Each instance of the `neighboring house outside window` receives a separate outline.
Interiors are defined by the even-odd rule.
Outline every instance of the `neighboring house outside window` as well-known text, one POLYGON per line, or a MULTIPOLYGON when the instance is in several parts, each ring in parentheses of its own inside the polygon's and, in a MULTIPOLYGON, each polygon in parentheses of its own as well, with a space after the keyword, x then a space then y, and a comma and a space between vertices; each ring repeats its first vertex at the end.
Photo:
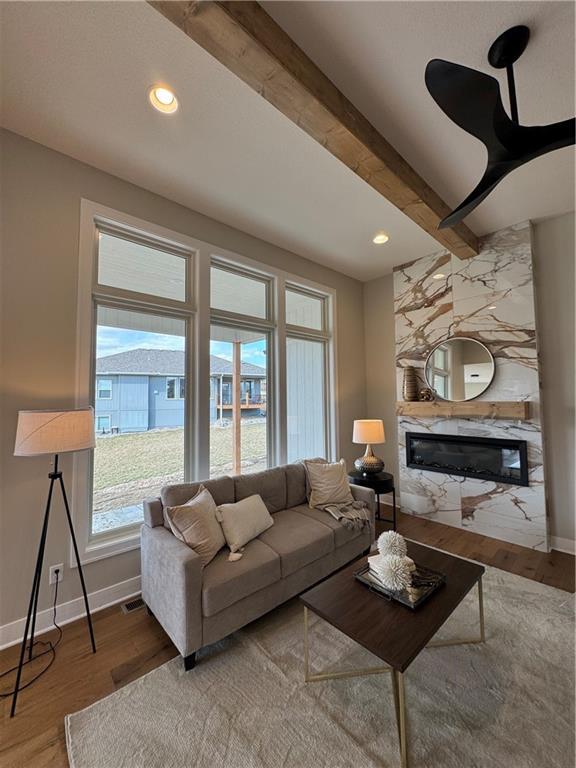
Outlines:
POLYGON ((97 381, 97 398, 103 400, 112 400, 112 379, 100 379, 100 377, 97 381))
MULTIPOLYGON (((97 427, 98 434, 111 429, 120 434, 170 428, 180 428, 184 427, 185 411, 186 379, 183 375, 185 368, 185 355, 183 351, 167 349, 148 349, 139 348, 97 358, 96 421, 101 416, 107 421, 104 428, 97 427), (111 396, 102 398, 98 393, 107 389, 111 396)), ((210 355, 211 424, 220 418, 229 419, 232 414, 232 362, 222 357, 210 355)), ((245 419, 264 416, 266 406, 265 385, 266 369, 250 363, 242 363, 241 389, 243 410, 241 416, 245 419), (245 408, 248 404, 261 407, 245 408)))

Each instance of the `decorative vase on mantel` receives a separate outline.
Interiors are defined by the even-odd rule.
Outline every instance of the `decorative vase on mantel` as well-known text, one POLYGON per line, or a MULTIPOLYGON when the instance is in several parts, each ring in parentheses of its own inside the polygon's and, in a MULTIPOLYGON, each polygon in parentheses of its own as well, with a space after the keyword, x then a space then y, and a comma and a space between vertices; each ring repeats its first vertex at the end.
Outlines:
POLYGON ((404 368, 403 387, 403 397, 405 401, 414 401, 418 400, 419 388, 418 380, 415 368, 412 366, 408 366, 404 368))

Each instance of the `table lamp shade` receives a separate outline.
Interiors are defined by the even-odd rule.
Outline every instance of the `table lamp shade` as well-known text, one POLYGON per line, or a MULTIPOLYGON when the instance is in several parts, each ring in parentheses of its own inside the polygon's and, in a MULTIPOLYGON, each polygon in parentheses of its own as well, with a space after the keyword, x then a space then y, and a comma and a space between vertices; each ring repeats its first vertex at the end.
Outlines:
POLYGON ((19 411, 14 456, 30 456, 46 454, 56 454, 93 448, 95 444, 94 421, 93 407, 65 410, 49 410, 19 411))
POLYGON ((353 430, 353 443, 364 444, 381 444, 385 442, 385 437, 383 420, 370 419, 368 420, 355 420, 353 430))

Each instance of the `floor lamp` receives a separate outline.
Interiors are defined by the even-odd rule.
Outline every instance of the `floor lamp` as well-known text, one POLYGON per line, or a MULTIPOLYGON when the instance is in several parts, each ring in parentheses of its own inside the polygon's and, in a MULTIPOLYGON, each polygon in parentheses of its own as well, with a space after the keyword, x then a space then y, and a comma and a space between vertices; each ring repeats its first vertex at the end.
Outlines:
POLYGON ((95 444, 94 421, 93 409, 91 407, 71 410, 19 411, 14 456, 35 456, 47 454, 54 454, 54 468, 48 475, 50 482, 25 627, 20 654, 15 687, 13 694, 10 717, 14 717, 26 649, 28 634, 30 629, 30 641, 28 649, 28 659, 32 659, 34 637, 44 555, 51 504, 55 483, 60 485, 82 589, 92 649, 95 654, 96 648, 86 589, 71 516, 62 475, 58 462, 61 453, 78 451, 93 448, 95 444))

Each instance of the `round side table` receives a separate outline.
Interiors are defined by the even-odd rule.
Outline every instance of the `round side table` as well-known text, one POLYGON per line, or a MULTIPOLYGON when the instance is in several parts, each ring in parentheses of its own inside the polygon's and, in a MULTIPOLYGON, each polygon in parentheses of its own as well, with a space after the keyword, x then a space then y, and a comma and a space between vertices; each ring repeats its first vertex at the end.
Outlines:
POLYGON ((364 474, 356 470, 348 473, 349 483, 370 488, 375 492, 377 501, 377 519, 392 524, 394 531, 397 526, 396 517, 396 500, 394 480, 394 476, 390 473, 384 471, 372 474, 364 474), (381 518, 380 513, 380 495, 392 493, 393 497, 393 520, 381 518))

